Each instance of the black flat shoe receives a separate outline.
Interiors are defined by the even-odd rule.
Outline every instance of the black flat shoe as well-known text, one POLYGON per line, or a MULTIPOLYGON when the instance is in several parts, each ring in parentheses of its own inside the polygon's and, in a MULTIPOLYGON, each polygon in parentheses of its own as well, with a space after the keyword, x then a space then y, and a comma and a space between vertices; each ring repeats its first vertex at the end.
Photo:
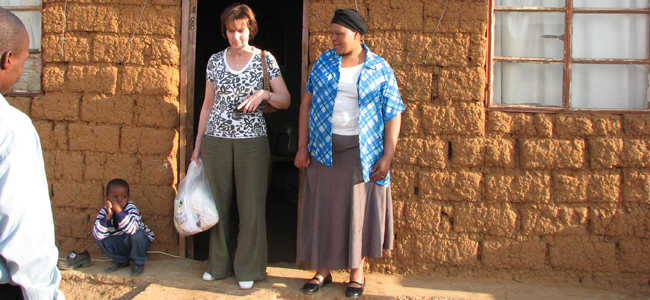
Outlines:
POLYGON ((361 287, 352 287, 348 286, 345 291, 345 294, 347 298, 357 298, 362 296, 365 287, 366 281, 364 277, 364 283, 362 284, 358 282, 354 281, 350 281, 349 284, 356 284, 360 286, 361 287))
POLYGON ((312 283, 308 282, 303 286, 302 291, 306 294, 313 294, 319 291, 321 287, 322 287, 328 284, 332 283, 332 279, 331 272, 329 275, 322 280, 315 276, 315 277, 310 280, 315 280, 318 282, 316 283, 312 283))

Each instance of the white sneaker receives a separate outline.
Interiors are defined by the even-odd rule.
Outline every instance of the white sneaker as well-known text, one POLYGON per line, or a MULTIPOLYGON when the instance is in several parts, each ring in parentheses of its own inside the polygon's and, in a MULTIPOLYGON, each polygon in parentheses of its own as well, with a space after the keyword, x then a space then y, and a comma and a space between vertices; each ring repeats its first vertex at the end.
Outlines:
POLYGON ((247 289, 251 289, 253 286, 254 281, 239 281, 239 285, 240 289, 247 290, 247 289))
POLYGON ((212 275, 206 272, 205 272, 202 277, 203 280, 206 281, 212 281, 216 279, 217 278, 212 277, 212 275))

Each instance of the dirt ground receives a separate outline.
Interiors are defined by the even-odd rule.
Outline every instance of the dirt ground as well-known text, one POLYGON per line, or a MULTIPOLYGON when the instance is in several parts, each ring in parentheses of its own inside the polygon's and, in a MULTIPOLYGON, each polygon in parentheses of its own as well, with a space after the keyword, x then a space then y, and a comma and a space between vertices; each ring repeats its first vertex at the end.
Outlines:
MULTIPOLYGON (((89 267, 66 271, 62 271, 63 277, 61 289, 69 300, 121 299, 147 300, 160 299, 345 299, 344 292, 348 275, 344 272, 333 273, 334 283, 323 288, 321 292, 311 296, 304 295, 300 290, 306 279, 313 276, 313 272, 298 269, 291 263, 276 263, 269 266, 267 279, 256 283, 251 290, 239 290, 235 278, 207 282, 200 279, 206 267, 206 262, 154 256, 147 262, 144 274, 136 277, 130 276, 130 268, 125 268, 109 275, 103 271, 110 263, 106 261, 96 261, 89 267)), ((437 278, 410 276, 393 276, 367 273, 367 285, 362 299, 406 299, 410 300, 431 299, 441 300, 474 299, 570 299, 650 299, 650 287, 637 291, 588 288, 580 286, 570 286, 443 278, 437 278)))

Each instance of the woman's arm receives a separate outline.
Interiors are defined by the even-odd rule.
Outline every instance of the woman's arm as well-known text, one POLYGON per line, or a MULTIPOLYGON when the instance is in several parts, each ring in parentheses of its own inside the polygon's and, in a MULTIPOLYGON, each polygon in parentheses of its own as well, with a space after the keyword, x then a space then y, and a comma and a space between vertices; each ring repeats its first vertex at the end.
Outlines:
POLYGON ((390 168, 391 163, 395 153, 396 147, 401 125, 401 112, 387 122, 385 123, 384 146, 384 151, 383 155, 377 162, 372 169, 370 179, 374 181, 382 180, 386 177, 388 172, 390 168))
POLYGON ((190 161, 194 161, 200 166, 198 159, 201 153, 201 147, 204 133, 207 126, 209 116, 212 108, 214 104, 215 91, 213 82, 206 80, 205 96, 199 119, 197 137, 196 136, 195 147, 190 161))
POLYGON ((238 105, 237 109, 241 110, 246 113, 255 111, 262 101, 267 100, 274 107, 278 109, 287 109, 290 105, 290 95, 282 76, 280 75, 270 81, 272 96, 269 98, 270 93, 265 90, 259 90, 238 105))
POLYGON ((306 168, 310 163, 310 158, 308 150, 309 130, 309 111, 311 107, 313 95, 303 91, 299 115, 299 131, 298 150, 295 157, 294 162, 295 166, 299 168, 306 168))

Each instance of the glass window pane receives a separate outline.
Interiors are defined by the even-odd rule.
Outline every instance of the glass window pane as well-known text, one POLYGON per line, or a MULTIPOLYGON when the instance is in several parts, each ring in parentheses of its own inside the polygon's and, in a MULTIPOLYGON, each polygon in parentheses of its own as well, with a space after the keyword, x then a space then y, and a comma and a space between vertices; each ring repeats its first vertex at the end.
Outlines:
POLYGON ((564 7, 565 0, 497 0, 496 3, 497 6, 532 6, 553 7, 564 7))
POLYGON ((23 72, 19 80, 13 88, 12 92, 23 92, 40 93, 41 91, 42 58, 40 54, 30 54, 24 65, 23 72))
POLYGON ((41 6, 42 4, 42 0, 0 0, 0 6, 8 7, 11 6, 41 6))
POLYGON ((42 27, 41 25, 42 21, 41 12, 39 11, 12 11, 23 23, 25 26, 29 35, 30 41, 29 49, 36 49, 40 50, 41 46, 41 31, 42 27))
POLYGON ((564 68, 562 64, 539 64, 527 63, 495 62, 494 69, 494 92, 493 103, 498 104, 512 104, 529 105, 552 106, 562 106, 563 74, 564 68))
POLYGON ((495 55, 499 56, 520 57, 547 58, 562 58, 564 55, 564 44, 563 37, 565 25, 563 13, 537 13, 515 12, 498 12, 496 16, 495 39, 495 55))
POLYGON ((573 7, 582 8, 646 8, 650 7, 650 0, 573 0, 573 7))
POLYGON ((572 64, 571 108, 592 108, 615 109, 646 109, 648 101, 648 65, 604 65, 582 64, 572 64))
POLYGON ((650 20, 649 16, 644 14, 575 14, 573 22, 572 55, 575 58, 606 58, 629 59, 647 59, 649 54, 650 20))

